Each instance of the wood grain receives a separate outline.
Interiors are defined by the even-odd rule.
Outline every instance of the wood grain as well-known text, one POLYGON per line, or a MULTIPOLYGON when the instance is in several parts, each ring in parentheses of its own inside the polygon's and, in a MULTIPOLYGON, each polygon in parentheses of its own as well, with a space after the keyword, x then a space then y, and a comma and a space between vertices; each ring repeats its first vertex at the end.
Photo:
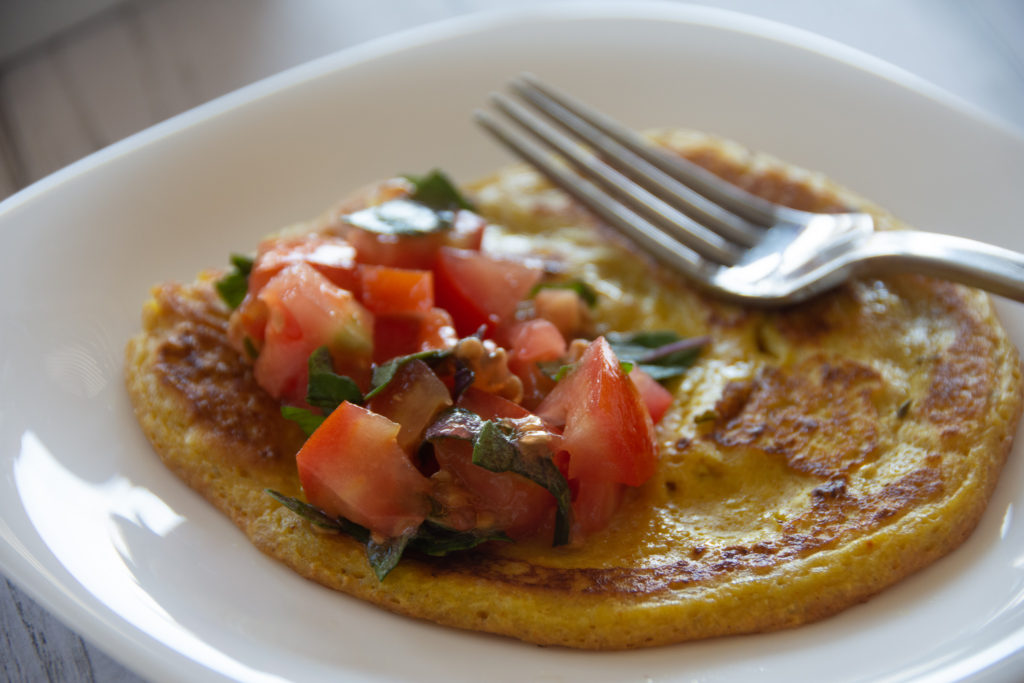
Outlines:
MULTIPOLYGON (((158 122, 246 84, 308 60, 384 34, 467 13, 517 6, 516 0, 393 0, 384 4, 354 0, 133 0, 119 4, 0 62, 0 200, 80 158, 158 122)), ((823 34, 892 62, 956 94, 1010 126, 1024 133, 1024 5, 1017 0, 905 0, 899 3, 855 0, 775 0, 704 0, 706 4, 762 16, 823 34)), ((63 625, 8 581, 0 581, 0 681, 135 681, 142 680, 63 625)))

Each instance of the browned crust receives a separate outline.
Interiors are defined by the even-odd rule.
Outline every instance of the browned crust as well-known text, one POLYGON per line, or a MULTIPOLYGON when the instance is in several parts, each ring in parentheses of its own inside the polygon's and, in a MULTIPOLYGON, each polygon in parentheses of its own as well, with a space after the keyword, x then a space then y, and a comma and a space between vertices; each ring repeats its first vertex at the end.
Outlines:
MULTIPOLYGON (((665 424, 662 472, 632 495, 618 520, 586 548, 501 547, 439 559, 409 557, 381 584, 369 572, 361 546, 350 539, 316 531, 264 495, 267 487, 293 496, 300 493, 292 457, 302 438, 254 383, 247 364, 226 342, 226 315, 205 275, 194 285, 157 286, 145 308, 143 331, 129 342, 126 355, 127 385, 141 425, 168 467, 225 513, 264 551, 312 580, 400 613, 456 627, 508 635, 534 643, 596 649, 634 648, 723 635, 787 628, 819 619, 863 600, 958 547, 978 522, 1008 453, 1021 409, 1020 361, 984 295, 964 288, 915 277, 853 285, 789 311, 757 313, 723 305, 684 289, 677 294, 701 313, 694 317, 717 341, 679 393, 691 392, 694 405, 705 390, 713 394, 714 419, 695 421, 684 400, 665 424), (735 481, 746 487, 739 494, 765 499, 763 520, 749 504, 738 513, 711 494, 735 481), (897 356, 892 339, 919 326, 944 343, 922 343, 919 355, 897 356), (764 484, 742 479, 747 470, 776 477, 793 495, 771 499, 764 484), (714 364, 757 367, 746 378, 715 384, 714 364), (875 297, 882 289, 892 302, 881 316, 875 297), (698 521, 705 508, 720 513, 698 521)), ((693 154, 705 164, 768 197, 813 210, 836 210, 854 202, 839 191, 792 176, 776 165, 762 171, 748 158, 710 143, 693 154)))

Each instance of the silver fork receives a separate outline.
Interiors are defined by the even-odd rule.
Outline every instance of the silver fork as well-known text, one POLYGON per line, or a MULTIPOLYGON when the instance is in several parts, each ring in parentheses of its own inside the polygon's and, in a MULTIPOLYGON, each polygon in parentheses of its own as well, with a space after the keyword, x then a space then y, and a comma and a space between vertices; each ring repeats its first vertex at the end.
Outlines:
POLYGON ((865 213, 816 214, 784 207, 756 197, 682 158, 655 147, 636 133, 527 73, 511 84, 512 89, 531 109, 504 95, 492 94, 493 105, 534 137, 483 110, 475 112, 475 119, 501 142, 610 225, 659 260, 717 294, 746 304, 768 306, 798 303, 856 276, 912 272, 953 280, 1024 302, 1024 254, 960 237, 910 230, 876 231, 872 217, 865 213))

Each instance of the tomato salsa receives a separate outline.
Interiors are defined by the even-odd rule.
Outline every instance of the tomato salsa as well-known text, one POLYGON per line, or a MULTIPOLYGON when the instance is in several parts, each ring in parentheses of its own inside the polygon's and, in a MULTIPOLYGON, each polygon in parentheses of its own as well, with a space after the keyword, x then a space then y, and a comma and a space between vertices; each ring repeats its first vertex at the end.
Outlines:
POLYGON ((217 285, 232 312, 228 328, 232 344, 252 361, 255 379, 308 434, 295 460, 305 500, 269 492, 287 507, 318 525, 350 534, 366 542, 369 561, 381 579, 393 568, 407 548, 441 555, 488 542, 540 537, 558 545, 578 543, 610 522, 627 487, 640 486, 654 474, 658 459, 654 428, 673 400, 662 382, 682 374, 705 340, 682 339, 670 332, 634 331, 598 334, 590 315, 597 296, 585 283, 563 277, 556 266, 541 259, 507 259, 482 249, 487 223, 441 172, 391 179, 376 203, 346 215, 340 226, 307 234, 280 235, 263 240, 253 258, 233 256, 233 269, 217 285))

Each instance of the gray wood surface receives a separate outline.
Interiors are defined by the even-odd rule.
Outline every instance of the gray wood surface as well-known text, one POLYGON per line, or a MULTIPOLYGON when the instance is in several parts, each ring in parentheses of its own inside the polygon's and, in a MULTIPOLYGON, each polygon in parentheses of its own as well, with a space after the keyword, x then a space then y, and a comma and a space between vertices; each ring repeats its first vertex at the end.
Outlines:
MULTIPOLYGON (((39 0, 0 0, 0 40, 33 32, 34 44, 0 46, 0 199, 82 157, 160 121, 251 82, 316 57, 382 35, 448 17, 525 4, 509 0, 133 0, 100 3, 108 7, 48 36, 39 27, 39 0), (32 26, 12 29, 21 8, 34 3, 32 26)), ((770 18, 830 37, 896 64, 957 95, 1011 127, 1024 133, 1024 3, 1019 0, 773 0, 708 0, 702 3, 770 18)), ((136 681, 147 672, 131 673, 58 620, 7 580, 0 579, 0 679, 8 681, 136 681)), ((74 3, 47 2, 50 12, 74 3)), ((54 27, 68 23, 60 17, 52 17, 54 27)))

